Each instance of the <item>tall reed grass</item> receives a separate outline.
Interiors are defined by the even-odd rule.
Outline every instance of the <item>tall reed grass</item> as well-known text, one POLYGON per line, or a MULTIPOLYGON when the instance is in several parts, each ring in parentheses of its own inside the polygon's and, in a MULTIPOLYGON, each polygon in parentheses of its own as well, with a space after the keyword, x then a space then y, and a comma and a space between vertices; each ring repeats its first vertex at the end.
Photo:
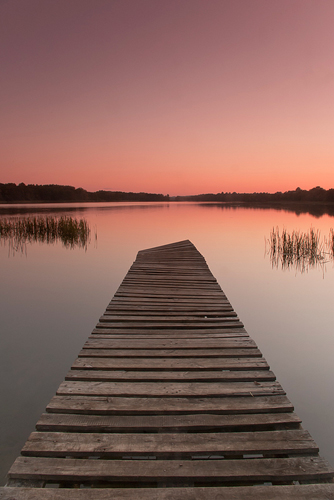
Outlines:
POLYGON ((269 253, 271 261, 273 267, 285 269, 294 268, 299 271, 304 272, 311 268, 318 266, 322 266, 328 262, 334 260, 334 232, 331 227, 328 238, 321 238, 320 231, 312 228, 307 232, 302 232, 294 230, 291 234, 284 228, 281 233, 279 228, 273 228, 268 241, 270 247, 268 253, 269 253))
POLYGON ((90 239, 90 229, 86 220, 73 218, 69 216, 63 216, 59 217, 51 216, 40 216, 36 217, 28 217, 0 218, 0 240, 9 242, 10 248, 15 251, 19 250, 24 251, 26 244, 36 242, 53 244, 59 241, 67 248, 81 247, 86 249, 90 239))

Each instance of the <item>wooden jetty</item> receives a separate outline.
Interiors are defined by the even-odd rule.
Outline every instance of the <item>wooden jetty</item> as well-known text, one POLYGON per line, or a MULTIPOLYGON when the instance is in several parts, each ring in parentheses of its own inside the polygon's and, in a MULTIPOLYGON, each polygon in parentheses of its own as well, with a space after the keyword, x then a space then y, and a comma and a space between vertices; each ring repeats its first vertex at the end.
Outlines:
POLYGON ((249 336, 201 255, 189 240, 141 251, 121 285, 53 398, 9 471, 7 486, 0 489, 0 500, 67 500, 146 499, 151 500, 334 499, 333 469, 318 454, 318 447, 301 423, 285 393, 255 343, 249 336))

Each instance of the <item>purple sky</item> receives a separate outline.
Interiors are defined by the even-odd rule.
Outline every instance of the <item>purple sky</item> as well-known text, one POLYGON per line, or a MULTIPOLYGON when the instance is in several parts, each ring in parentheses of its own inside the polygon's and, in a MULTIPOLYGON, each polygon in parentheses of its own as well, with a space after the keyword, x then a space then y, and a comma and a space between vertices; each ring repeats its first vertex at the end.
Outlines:
POLYGON ((334 0, 1 0, 0 5, 1 125, 0 148, 0 182, 69 184, 91 190, 103 189, 181 194, 228 191, 273 191, 321 186, 327 189, 334 185, 334 0))

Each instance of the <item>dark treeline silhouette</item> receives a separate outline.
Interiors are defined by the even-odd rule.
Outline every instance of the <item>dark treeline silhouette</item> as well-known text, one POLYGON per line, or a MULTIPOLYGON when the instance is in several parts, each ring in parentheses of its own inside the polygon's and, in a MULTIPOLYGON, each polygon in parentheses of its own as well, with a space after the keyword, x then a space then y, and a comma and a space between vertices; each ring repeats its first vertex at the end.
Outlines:
POLYGON ((89 192, 81 188, 76 188, 72 186, 54 185, 38 185, 21 183, 17 185, 13 183, 3 184, 0 183, 0 203, 23 203, 62 202, 118 202, 139 201, 143 202, 158 201, 182 201, 205 202, 228 203, 238 203, 256 205, 272 205, 280 206, 294 204, 302 205, 319 204, 334 204, 334 189, 325 190, 319 186, 309 190, 303 190, 299 188, 293 191, 280 192, 272 193, 260 192, 249 193, 223 192, 215 194, 205 194, 185 196, 177 196, 170 199, 169 195, 146 193, 139 193, 101 190, 94 192, 89 192))
POLYGON ((283 205, 291 203, 305 204, 316 203, 334 203, 334 189, 325 190, 319 186, 309 190, 303 190, 298 187, 295 191, 277 192, 273 194, 263 192, 257 193, 237 193, 223 192, 215 194, 206 194, 187 196, 178 196, 173 199, 176 201, 187 201, 210 202, 238 203, 253 204, 268 204, 266 205, 281 204, 283 205))
POLYGON ((81 188, 76 188, 72 186, 54 185, 36 185, 32 184, 26 185, 23 182, 18 185, 13 183, 3 184, 0 183, 0 203, 31 203, 54 202, 115 202, 140 201, 144 202, 157 201, 169 201, 169 195, 143 193, 139 193, 112 191, 105 191, 101 190, 96 192, 89 192, 81 188))

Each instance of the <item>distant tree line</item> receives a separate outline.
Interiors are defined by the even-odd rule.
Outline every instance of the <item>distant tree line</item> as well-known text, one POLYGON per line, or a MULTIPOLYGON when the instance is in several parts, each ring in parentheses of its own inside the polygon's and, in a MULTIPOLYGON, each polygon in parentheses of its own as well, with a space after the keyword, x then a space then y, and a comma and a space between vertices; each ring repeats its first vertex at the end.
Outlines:
POLYGON ((101 190, 94 192, 89 192, 81 188, 76 188, 72 186, 54 185, 38 185, 21 183, 17 185, 13 183, 3 184, 0 183, 0 203, 15 203, 70 202, 118 202, 139 201, 143 202, 158 201, 183 201, 229 203, 239 203, 257 205, 261 205, 265 204, 269 205, 304 204, 334 204, 334 189, 325 190, 319 186, 309 190, 303 190, 299 188, 293 191, 277 192, 273 194, 264 192, 245 193, 227 192, 223 192, 215 194, 205 194, 186 196, 177 196, 170 199, 169 195, 146 193, 139 193, 101 190))
POLYGON ((0 183, 0 203, 31 203, 54 202, 115 202, 140 201, 144 202, 157 201, 169 201, 169 195, 156 194, 113 191, 106 191, 102 190, 95 192, 89 192, 81 188, 76 188, 72 186, 54 185, 36 185, 32 184, 26 185, 23 182, 17 185, 13 183, 3 184, 0 183))
POLYGON ((218 202, 253 204, 266 204, 270 205, 275 204, 282 204, 296 203, 300 204, 321 203, 334 203, 334 189, 325 190, 319 186, 309 190, 303 190, 298 187, 295 191, 277 192, 273 194, 264 192, 256 193, 237 193, 223 192, 215 194, 204 194, 188 196, 178 196, 172 199, 176 201, 218 202))

